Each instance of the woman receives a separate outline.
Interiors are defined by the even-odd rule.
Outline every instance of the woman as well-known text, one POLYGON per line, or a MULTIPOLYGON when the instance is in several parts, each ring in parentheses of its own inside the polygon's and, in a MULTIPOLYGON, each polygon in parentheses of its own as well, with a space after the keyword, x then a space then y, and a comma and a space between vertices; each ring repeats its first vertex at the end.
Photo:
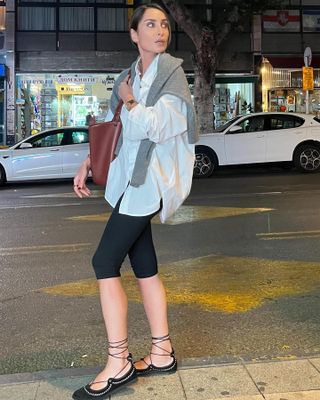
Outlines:
MULTIPOLYGON (((105 198, 114 209, 106 227, 93 259, 93 267, 98 281, 101 305, 109 343, 108 360, 105 367, 92 382, 74 393, 73 399, 105 399, 117 389, 136 379, 137 375, 146 375, 152 373, 174 373, 177 368, 177 361, 171 344, 168 327, 166 294, 158 273, 156 256, 151 233, 151 219, 159 212, 162 223, 181 205, 190 192, 194 159, 194 144, 197 138, 195 115, 187 82, 181 66, 182 60, 174 58, 165 52, 169 43, 171 34, 168 16, 162 8, 155 3, 136 8, 131 21, 130 30, 131 39, 139 51, 139 58, 131 67, 131 78, 127 69, 121 73, 114 86, 107 120, 111 119, 119 100, 124 100, 121 115, 123 130, 117 158, 111 163, 105 194, 105 198), (138 283, 151 331, 152 339, 150 354, 134 363, 128 350, 127 327, 127 298, 121 283, 120 266, 128 253, 138 283)), ((74 191, 80 198, 90 196, 86 181, 90 167, 90 156, 81 166, 74 180, 74 191)))

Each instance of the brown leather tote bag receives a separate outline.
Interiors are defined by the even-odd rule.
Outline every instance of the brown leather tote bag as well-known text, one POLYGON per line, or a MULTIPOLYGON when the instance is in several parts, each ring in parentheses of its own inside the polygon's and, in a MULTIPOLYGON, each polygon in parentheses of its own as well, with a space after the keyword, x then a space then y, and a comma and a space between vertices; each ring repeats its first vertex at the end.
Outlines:
POLYGON ((100 123, 89 126, 89 136, 90 160, 92 176, 93 181, 98 185, 105 186, 106 184, 110 163, 115 159, 115 149, 122 129, 122 125, 120 117, 121 109, 123 104, 122 100, 120 100, 113 117, 112 121, 100 123))

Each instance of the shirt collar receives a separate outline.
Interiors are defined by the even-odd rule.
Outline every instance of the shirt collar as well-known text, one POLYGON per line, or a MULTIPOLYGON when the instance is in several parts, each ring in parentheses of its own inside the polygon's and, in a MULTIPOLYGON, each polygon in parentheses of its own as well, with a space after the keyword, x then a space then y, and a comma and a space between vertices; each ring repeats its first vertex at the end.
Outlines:
POLYGON ((142 78, 141 79, 141 74, 139 69, 139 65, 141 58, 139 57, 135 66, 136 74, 142 82, 146 84, 151 85, 154 79, 157 72, 158 62, 160 53, 154 59, 150 65, 149 65, 142 78))

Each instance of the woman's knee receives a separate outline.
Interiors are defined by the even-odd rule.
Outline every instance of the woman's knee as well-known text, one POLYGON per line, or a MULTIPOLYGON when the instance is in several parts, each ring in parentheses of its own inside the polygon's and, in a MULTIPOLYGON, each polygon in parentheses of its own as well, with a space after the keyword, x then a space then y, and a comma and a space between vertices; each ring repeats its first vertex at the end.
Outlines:
POLYGON ((144 279, 153 277, 157 275, 158 273, 158 269, 157 264, 151 265, 146 266, 148 267, 144 267, 140 264, 141 265, 133 265, 132 263, 132 268, 136 278, 139 279, 144 279))
POLYGON ((92 265, 97 279, 103 279, 115 277, 119 277, 121 276, 120 271, 121 264, 119 265, 118 261, 108 259, 104 257, 97 252, 93 255, 92 261, 92 265))

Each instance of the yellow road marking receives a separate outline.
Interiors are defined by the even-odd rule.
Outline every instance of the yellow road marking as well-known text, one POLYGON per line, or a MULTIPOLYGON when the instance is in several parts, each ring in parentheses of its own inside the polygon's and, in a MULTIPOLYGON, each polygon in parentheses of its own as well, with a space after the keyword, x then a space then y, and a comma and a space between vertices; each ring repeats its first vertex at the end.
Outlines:
POLYGON ((30 246, 20 247, 4 248, 0 248, 0 255, 3 256, 32 254, 34 253, 67 252, 75 252, 83 249, 83 248, 91 246, 91 243, 78 243, 76 244, 50 245, 44 245, 30 246))
MULTIPOLYGON (((166 223, 170 225, 175 225, 194 222, 208 219, 221 218, 232 217, 242 215, 264 212, 273 211, 273 209, 267 208, 246 208, 224 207, 196 206, 182 206, 166 223)), ((111 213, 98 214, 78 216, 72 217, 66 219, 77 221, 86 221, 105 222, 110 217, 111 213)), ((160 224, 160 220, 158 216, 154 218, 153 223, 160 224)))
MULTIPOLYGON (((204 257, 183 260, 163 265, 160 270, 162 278, 166 287, 169 303, 176 305, 184 304, 193 307, 199 307, 207 311, 218 311, 226 313, 232 313, 245 312, 261 306, 267 301, 283 297, 307 293, 319 287, 320 275, 320 263, 295 261, 274 260, 245 257, 234 257, 209 255, 204 257)), ((54 295, 73 296, 89 296, 99 294, 95 279, 88 279, 41 289, 45 293, 54 295)), ((124 284, 129 300, 135 302, 141 302, 140 295, 137 289, 136 280, 131 271, 122 273, 124 284)))
POLYGON ((258 236, 260 240, 285 240, 302 238, 309 237, 319 237, 320 235, 320 230, 312 230, 310 231, 302 231, 282 232, 281 232, 259 233, 255 235, 258 236))
MULTIPOLYGON (((20 197, 24 198, 77 198, 77 197, 73 191, 72 185, 70 185, 70 191, 65 193, 42 194, 36 195, 26 195, 20 197)), ((104 191, 100 190, 93 190, 92 189, 90 198, 100 198, 104 197, 104 191)))

